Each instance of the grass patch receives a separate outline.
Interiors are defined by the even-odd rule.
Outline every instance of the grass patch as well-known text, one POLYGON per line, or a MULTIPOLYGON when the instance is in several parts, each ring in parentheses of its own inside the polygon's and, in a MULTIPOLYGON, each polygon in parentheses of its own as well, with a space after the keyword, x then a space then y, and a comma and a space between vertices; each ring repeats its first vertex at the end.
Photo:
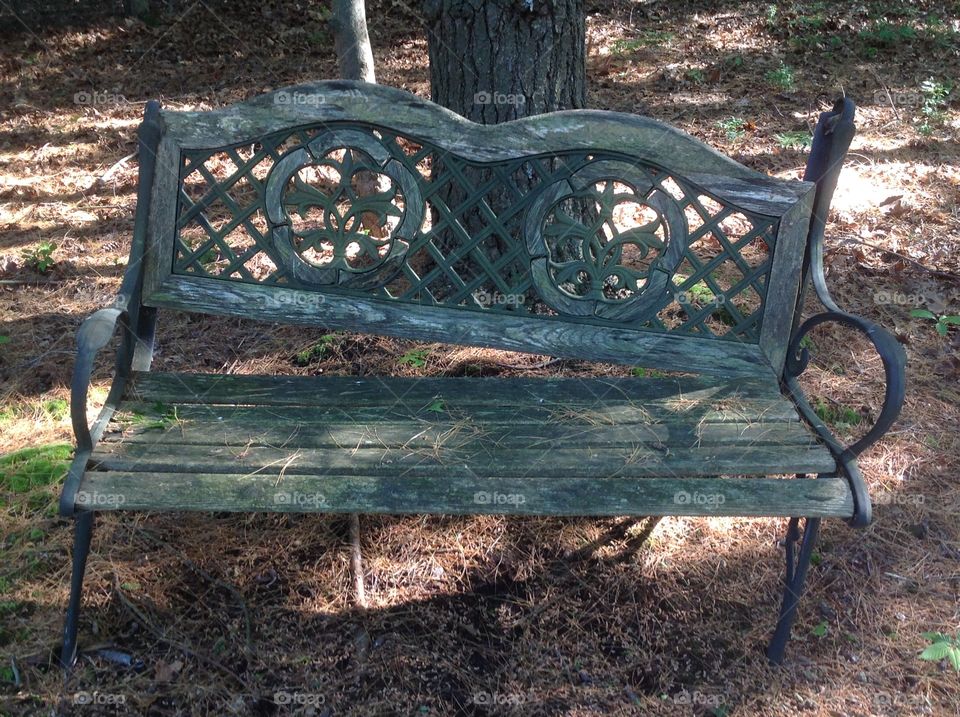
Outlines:
POLYGON ((812 142, 812 136, 806 131, 789 132, 779 133, 775 135, 775 139, 780 147, 784 149, 803 149, 811 146, 812 142))
POLYGON ((73 447, 66 444, 54 444, 50 445, 22 449, 0 458, 0 486, 5 491, 16 493, 26 493, 36 488, 54 484, 62 478, 68 468, 73 452, 73 447))
POLYGON ((768 83, 779 90, 786 92, 792 92, 796 87, 796 79, 794 70, 789 66, 781 62, 779 67, 766 73, 765 78, 768 83))
POLYGON ((817 399, 814 405, 814 409, 818 417, 825 423, 840 429, 846 429, 858 425, 862 422, 862 416, 853 408, 839 404, 834 405, 826 402, 822 399, 817 399))
POLYGON ((634 53, 643 48, 665 44, 674 38, 674 33, 666 31, 649 30, 642 32, 636 37, 632 39, 623 39, 615 41, 611 47, 611 52, 616 55, 625 55, 634 53))

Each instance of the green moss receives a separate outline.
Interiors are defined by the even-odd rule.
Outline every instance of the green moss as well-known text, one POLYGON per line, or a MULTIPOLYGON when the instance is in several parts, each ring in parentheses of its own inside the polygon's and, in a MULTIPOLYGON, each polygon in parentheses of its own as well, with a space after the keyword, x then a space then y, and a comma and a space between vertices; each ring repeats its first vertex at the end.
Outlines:
POLYGON ((0 489, 16 493, 27 493, 36 488, 54 484, 62 478, 68 467, 73 451, 72 446, 65 444, 51 444, 51 445, 27 448, 0 457, 0 489))

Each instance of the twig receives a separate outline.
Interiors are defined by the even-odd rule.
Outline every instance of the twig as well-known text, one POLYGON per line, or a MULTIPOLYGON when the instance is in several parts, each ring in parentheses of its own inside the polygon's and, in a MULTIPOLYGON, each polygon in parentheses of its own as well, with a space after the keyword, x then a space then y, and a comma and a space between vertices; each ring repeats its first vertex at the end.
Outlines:
POLYGON ((137 152, 136 151, 122 158, 115 163, 105 172, 99 177, 97 181, 103 183, 107 182, 118 169, 126 164, 131 159, 137 156, 137 152))
POLYGON ((902 120, 893 100, 892 96, 888 88, 873 68, 868 65, 867 68, 884 90, 887 96, 888 100, 898 122, 902 120))
POLYGON ((353 513, 350 516, 349 524, 351 548, 351 568, 354 576, 354 580, 357 603, 364 611, 367 607, 367 599, 366 601, 360 541, 359 514, 353 513))

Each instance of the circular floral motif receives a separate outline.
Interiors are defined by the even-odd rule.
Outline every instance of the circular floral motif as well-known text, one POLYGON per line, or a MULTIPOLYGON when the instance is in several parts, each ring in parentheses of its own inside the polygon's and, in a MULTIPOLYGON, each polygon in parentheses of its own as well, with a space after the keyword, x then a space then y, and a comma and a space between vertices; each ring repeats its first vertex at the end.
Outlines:
POLYGON ((412 236, 422 224, 423 207, 416 181, 372 135, 351 130, 329 132, 318 136, 307 145, 287 154, 272 170, 267 183, 266 206, 274 246, 284 265, 301 281, 359 287, 377 286, 389 281, 400 269, 412 236))
POLYGON ((686 225, 682 212, 673 197, 655 186, 649 176, 630 165, 613 161, 599 161, 546 188, 532 207, 527 227, 527 242, 534 280, 544 300, 556 310, 569 314, 617 319, 635 319, 656 309, 668 297, 669 278, 680 262, 686 247, 686 225))

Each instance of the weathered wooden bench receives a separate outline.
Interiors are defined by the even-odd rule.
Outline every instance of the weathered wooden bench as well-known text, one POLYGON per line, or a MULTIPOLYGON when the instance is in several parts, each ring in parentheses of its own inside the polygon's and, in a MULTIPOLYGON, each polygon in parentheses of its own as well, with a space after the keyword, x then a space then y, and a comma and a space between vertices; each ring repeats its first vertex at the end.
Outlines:
POLYGON ((684 133, 647 118, 600 111, 561 112, 494 126, 475 125, 406 92, 379 86, 328 82, 282 90, 224 110, 174 113, 149 102, 140 132, 138 204, 129 266, 115 304, 92 315, 80 328, 71 408, 78 449, 62 493, 61 514, 77 519, 72 582, 62 655, 65 666, 75 661, 81 586, 96 510, 286 511, 611 516, 777 516, 788 518, 786 589, 769 657, 781 660, 821 519, 836 516, 861 527, 870 521, 870 502, 855 459, 894 422, 904 391, 904 352, 889 332, 836 308, 824 285, 821 245, 827 210, 853 130, 853 104, 845 99, 820 118, 805 179, 817 182, 782 181, 745 168, 684 133), (619 378, 308 377, 151 373, 157 309, 172 309, 623 364, 671 372, 619 378), (822 322, 836 322, 864 333, 879 351, 886 373, 886 400, 873 428, 853 446, 840 445, 806 402, 796 380, 808 361, 801 340, 822 322), (87 392, 95 356, 120 331, 115 380, 98 419, 88 427, 87 392), (799 310, 810 282, 827 310, 801 323, 799 310))

